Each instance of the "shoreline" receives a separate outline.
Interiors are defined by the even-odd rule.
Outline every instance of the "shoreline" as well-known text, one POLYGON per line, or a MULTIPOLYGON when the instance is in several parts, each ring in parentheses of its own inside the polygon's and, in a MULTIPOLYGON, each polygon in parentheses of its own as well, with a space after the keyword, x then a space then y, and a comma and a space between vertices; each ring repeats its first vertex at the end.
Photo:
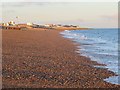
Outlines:
MULTIPOLYGON (((96 68, 102 68, 107 69, 115 74, 114 76, 110 76, 109 78, 104 79, 104 81, 106 81, 112 84, 120 85, 118 81, 120 79, 116 79, 120 76, 119 75, 116 69, 114 69, 114 70, 110 68, 110 66, 107 62, 108 61, 104 62, 106 61, 101 61, 104 60, 106 58, 106 60, 110 60, 108 59, 110 58, 105 57, 103 58, 98 57, 100 56, 97 57, 93 55, 90 54, 93 53, 100 55, 102 54, 95 53, 94 50, 94 49, 93 46, 89 46, 90 45, 94 45, 88 42, 90 41, 86 42, 86 40, 84 40, 80 42, 78 41, 80 40, 77 40, 83 36, 80 37, 80 34, 79 33, 81 33, 82 33, 84 37, 84 32, 80 32, 78 29, 79 32, 77 33, 77 32, 74 31, 76 30, 71 31, 67 30, 64 31, 59 34, 63 34, 62 35, 64 38, 72 40, 74 44, 75 43, 76 44, 77 42, 77 48, 76 52, 80 54, 78 55, 84 56, 90 58, 91 61, 95 61, 100 64, 96 65, 93 66, 96 68), (95 58, 100 58, 98 60, 95 58), (88 47, 86 46, 87 44, 88 46, 88 47), (86 51, 89 50, 89 52, 86 51), (93 49, 89 49, 92 48, 93 48, 93 49)), ((112 68, 113 67, 116 67, 117 69, 117 63, 116 66, 112 66, 114 64, 111 64, 112 68)), ((90 39, 89 34, 88 37, 86 34, 87 40, 89 36, 90 39)), ((99 42, 95 42, 93 43, 97 43, 99 42)), ((112 55, 111 53, 110 55, 112 55)))
POLYGON ((6 30, 1 32, 3 32, 3 44, 2 42, 3 48, 3 65, 2 63, 3 71, 2 69, 3 75, 3 88, 12 88, 21 87, 26 88, 24 87, 33 88, 42 88, 46 87, 51 88, 97 88, 115 88, 119 86, 117 85, 111 84, 104 81, 103 80, 103 79, 116 75, 112 72, 106 69, 96 68, 92 66, 97 65, 102 65, 95 61, 91 61, 90 58, 88 58, 84 56, 82 56, 76 52, 77 48, 73 41, 65 38, 58 34, 62 31, 50 30, 34 30, 22 31, 12 30, 8 31, 6 30))

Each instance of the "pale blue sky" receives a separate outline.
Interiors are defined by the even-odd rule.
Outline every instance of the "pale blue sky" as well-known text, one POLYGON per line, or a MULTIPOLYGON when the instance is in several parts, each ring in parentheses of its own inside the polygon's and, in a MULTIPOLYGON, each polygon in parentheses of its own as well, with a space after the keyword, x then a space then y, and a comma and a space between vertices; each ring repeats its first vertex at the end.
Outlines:
POLYGON ((106 28, 117 27, 118 25, 118 3, 116 2, 53 2, 49 3, 39 2, 18 2, 8 2, 6 3, 2 3, 2 18, 3 22, 6 22, 11 20, 13 21, 26 23, 25 22, 41 23, 39 24, 46 23, 51 23, 68 24, 72 24, 79 25, 83 27, 96 27, 101 28, 108 27, 106 28), (17 18, 16 20, 16 16, 19 16, 18 20, 17 18))

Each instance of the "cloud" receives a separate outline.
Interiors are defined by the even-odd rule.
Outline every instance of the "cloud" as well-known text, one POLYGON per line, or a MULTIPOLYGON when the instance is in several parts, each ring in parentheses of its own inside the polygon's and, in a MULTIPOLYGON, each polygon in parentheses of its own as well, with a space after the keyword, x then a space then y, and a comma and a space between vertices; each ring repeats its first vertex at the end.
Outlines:
POLYGON ((71 20, 66 20, 66 22, 76 22, 80 23, 81 21, 81 23, 86 21, 85 20, 80 18, 79 19, 71 20))
POLYGON ((6 2, 1 4, 3 5, 1 6, 6 7, 27 7, 32 5, 36 5, 40 6, 48 4, 48 2, 6 2))
POLYGON ((81 22, 85 22, 85 20, 83 19, 78 19, 75 21, 81 22))
POLYGON ((113 14, 115 15, 102 15, 101 17, 103 20, 114 21, 118 20, 118 14, 113 14))

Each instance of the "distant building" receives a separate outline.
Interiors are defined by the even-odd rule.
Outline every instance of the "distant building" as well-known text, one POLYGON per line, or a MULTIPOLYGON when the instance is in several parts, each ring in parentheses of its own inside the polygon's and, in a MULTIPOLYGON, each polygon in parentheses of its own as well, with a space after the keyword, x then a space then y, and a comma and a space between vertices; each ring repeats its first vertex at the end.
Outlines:
POLYGON ((9 26, 9 24, 7 23, 2 23, 2 26, 9 26))
POLYGON ((25 24, 18 24, 18 27, 25 29, 30 28, 32 28, 32 26, 25 24))
POLYGON ((8 21, 9 26, 14 26, 15 24, 15 22, 14 21, 10 21, 9 23, 8 21))
POLYGON ((77 28, 79 28, 81 27, 77 25, 77 28))
POLYGON ((50 25, 48 24, 43 25, 46 27, 50 27, 50 25))
POLYGON ((15 22, 11 21, 7 22, 9 23, 2 23, 2 26, 15 26, 16 25, 15 22))
POLYGON ((53 27, 57 25, 53 24, 46 24, 43 26, 48 27, 53 27))
POLYGON ((9 29, 16 30, 21 30, 21 28, 20 27, 12 26, 2 26, 2 29, 7 30, 11 30, 9 29))
POLYGON ((72 27, 69 25, 63 25, 63 27, 72 27))
POLYGON ((28 26, 32 26, 34 24, 32 23, 27 23, 28 26))

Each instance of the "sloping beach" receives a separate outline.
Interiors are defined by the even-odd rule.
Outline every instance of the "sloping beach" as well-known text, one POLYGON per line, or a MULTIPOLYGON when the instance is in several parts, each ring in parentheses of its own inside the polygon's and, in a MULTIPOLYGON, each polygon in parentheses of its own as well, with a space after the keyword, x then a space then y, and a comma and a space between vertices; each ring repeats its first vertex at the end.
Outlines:
POLYGON ((24 31, 18 30, 3 30, 2 37, 2 55, 3 53, 2 60, 2 73, 3 77, 2 80, 3 88, 21 88, 19 87, 26 88, 24 87, 31 88, 115 88, 119 86, 112 84, 111 84, 104 81, 102 80, 104 79, 114 75, 114 73, 106 69, 98 68, 93 67, 93 65, 98 65, 98 63, 94 61, 91 61, 89 58, 82 56, 75 52, 77 49, 77 44, 68 39, 64 38, 60 35, 60 31, 50 30, 28 30, 24 31))

